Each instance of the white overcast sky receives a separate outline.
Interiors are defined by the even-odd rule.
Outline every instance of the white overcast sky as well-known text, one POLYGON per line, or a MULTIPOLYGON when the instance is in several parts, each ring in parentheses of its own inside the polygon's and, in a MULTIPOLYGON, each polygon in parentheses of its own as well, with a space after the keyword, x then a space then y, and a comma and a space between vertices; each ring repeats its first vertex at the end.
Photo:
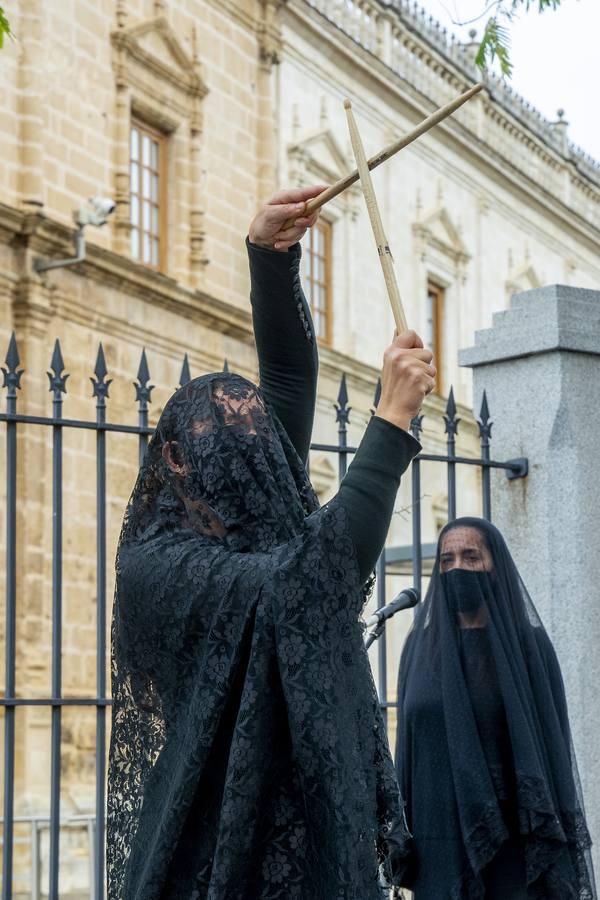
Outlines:
MULTIPOLYGON (((550 9, 540 14, 537 10, 537 1, 532 4, 534 8, 527 14, 523 13, 510 25, 511 41, 511 57, 514 67, 510 85, 536 108, 548 119, 555 120, 557 109, 562 108, 569 123, 569 138, 596 159, 600 161, 600 107, 598 65, 600 57, 600 0, 562 0, 561 6, 555 11, 550 9)), ((480 37, 486 18, 462 28, 452 23, 474 18, 490 5, 483 0, 418 0, 421 5, 461 40, 466 40, 469 29, 476 28, 480 37)))

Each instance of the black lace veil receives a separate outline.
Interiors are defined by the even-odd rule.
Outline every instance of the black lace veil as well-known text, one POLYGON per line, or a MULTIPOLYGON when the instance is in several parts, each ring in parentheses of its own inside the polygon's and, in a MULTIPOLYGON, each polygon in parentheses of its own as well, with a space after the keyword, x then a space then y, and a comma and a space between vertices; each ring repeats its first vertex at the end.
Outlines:
POLYGON ((118 553, 113 629, 113 726, 110 751, 107 864, 110 900, 181 898, 200 900, 379 898, 382 881, 392 882, 408 843, 400 797, 362 637, 360 617, 364 596, 344 508, 337 498, 320 510, 304 467, 277 419, 268 409, 258 389, 241 377, 222 373, 197 379, 178 390, 167 404, 151 440, 126 513, 118 553), (163 457, 165 444, 170 448, 170 466, 163 457))
POLYGON ((446 896, 462 900, 484 897, 483 872, 510 833, 517 833, 524 853, 528 896, 542 900, 591 900, 596 897, 587 830, 560 669, 555 652, 499 530, 483 519, 461 518, 446 526, 440 537, 437 556, 427 595, 420 605, 402 655, 399 680, 400 714, 397 759, 400 786, 407 795, 409 827, 413 828, 418 849, 420 832, 432 831, 431 812, 459 837, 461 859, 446 896), (483 539, 481 546, 491 562, 487 571, 474 571, 467 556, 456 572, 445 573, 441 545, 452 557, 452 537, 465 527, 475 529, 483 539), (427 780, 421 773, 434 745, 439 765, 427 780), (447 807, 439 809, 445 781, 449 781, 447 807))

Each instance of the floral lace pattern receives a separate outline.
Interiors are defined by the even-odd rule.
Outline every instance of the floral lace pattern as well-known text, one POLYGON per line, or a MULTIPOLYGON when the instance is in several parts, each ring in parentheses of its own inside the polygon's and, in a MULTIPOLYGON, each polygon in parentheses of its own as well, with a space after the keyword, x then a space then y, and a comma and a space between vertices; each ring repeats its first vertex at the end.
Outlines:
POLYGON ((275 417, 270 414, 256 388, 238 376, 215 375, 190 382, 170 399, 151 441, 127 510, 119 548, 113 627, 113 719, 109 775, 107 868, 110 900, 288 900, 381 900, 386 885, 397 883, 411 844, 359 622, 364 596, 343 506, 335 500, 320 510, 304 468, 275 417))

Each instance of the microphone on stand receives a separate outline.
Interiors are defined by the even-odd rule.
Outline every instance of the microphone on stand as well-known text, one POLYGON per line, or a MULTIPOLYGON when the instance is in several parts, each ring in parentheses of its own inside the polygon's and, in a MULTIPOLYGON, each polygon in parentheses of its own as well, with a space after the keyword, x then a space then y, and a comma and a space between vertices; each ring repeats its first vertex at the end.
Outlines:
POLYGON ((390 618, 399 611, 411 608, 417 605, 419 601, 419 592, 414 588, 408 588, 403 590, 389 603, 375 611, 365 622, 367 628, 371 628, 380 624, 390 618))
POLYGON ((420 598, 419 592, 414 588, 407 588, 399 593, 392 601, 374 612, 365 622, 367 633, 365 637, 365 647, 368 649, 375 640, 380 636, 383 631, 386 621, 398 612, 416 606, 420 598))

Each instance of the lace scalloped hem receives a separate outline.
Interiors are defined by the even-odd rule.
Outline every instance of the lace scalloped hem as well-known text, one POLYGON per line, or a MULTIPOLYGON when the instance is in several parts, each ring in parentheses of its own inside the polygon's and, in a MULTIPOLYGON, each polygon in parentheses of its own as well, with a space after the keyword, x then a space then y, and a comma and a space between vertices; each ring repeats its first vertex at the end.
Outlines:
MULTIPOLYGON (((592 844, 582 811, 564 813, 560 818, 552 811, 520 807, 517 812, 524 854, 528 895, 534 900, 595 900, 596 895, 585 855, 592 844)), ((451 900, 484 900, 485 890, 482 873, 509 835, 504 823, 499 823, 497 806, 489 806, 476 829, 471 832, 467 845, 470 858, 476 860, 476 865, 465 869, 451 891, 451 900)), ((523 793, 530 799, 535 792, 530 784, 523 793)))

